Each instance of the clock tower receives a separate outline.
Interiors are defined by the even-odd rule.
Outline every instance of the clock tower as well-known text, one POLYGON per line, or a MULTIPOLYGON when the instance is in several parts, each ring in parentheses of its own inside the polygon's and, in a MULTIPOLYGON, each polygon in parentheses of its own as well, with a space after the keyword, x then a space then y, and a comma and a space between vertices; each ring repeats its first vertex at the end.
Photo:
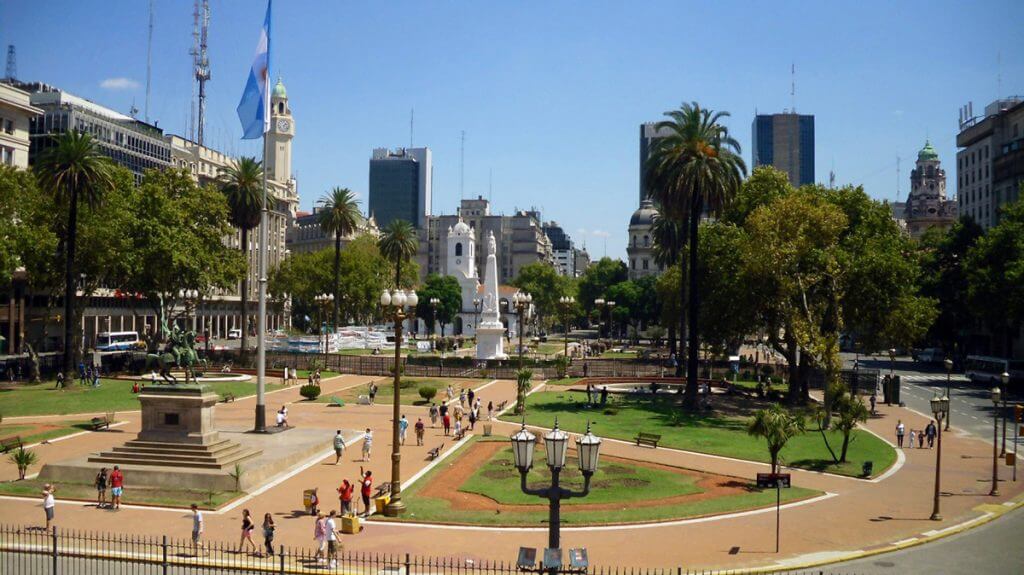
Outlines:
POLYGON ((267 145, 266 166, 268 179, 284 184, 290 180, 292 175, 291 162, 291 144, 295 129, 285 87, 279 78, 272 91, 271 100, 271 122, 267 145))

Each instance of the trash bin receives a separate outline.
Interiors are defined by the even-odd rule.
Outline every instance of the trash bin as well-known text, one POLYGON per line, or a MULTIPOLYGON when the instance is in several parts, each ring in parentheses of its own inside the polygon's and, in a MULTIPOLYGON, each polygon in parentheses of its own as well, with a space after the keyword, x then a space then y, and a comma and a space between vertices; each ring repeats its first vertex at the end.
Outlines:
POLYGON ((390 496, 386 495, 382 495, 382 496, 374 498, 375 510, 376 513, 381 514, 383 513, 385 508, 390 500, 390 496))
POLYGON ((865 477, 870 477, 873 471, 873 461, 868 460, 864 462, 862 466, 862 475, 865 477))
POLYGON ((901 376, 897 375, 892 377, 891 384, 891 403, 898 405, 902 405, 900 396, 901 382, 901 376))
POLYGON ((308 513, 311 510, 314 490, 312 489, 307 489, 303 491, 303 506, 308 513))

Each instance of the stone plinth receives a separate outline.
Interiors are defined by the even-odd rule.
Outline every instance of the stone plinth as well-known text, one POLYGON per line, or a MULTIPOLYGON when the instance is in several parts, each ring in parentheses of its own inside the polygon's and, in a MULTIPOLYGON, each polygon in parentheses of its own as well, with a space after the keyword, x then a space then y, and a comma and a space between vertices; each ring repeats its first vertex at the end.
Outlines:
POLYGON ((501 360, 508 359, 508 355, 504 353, 504 336, 505 328, 500 322, 495 325, 494 324, 482 323, 478 326, 476 333, 477 347, 477 351, 476 355, 477 359, 488 359, 501 360))
POLYGON ((141 404, 142 418, 142 428, 138 436, 138 441, 151 442, 162 442, 197 445, 210 445, 218 442, 218 433, 214 427, 214 409, 219 399, 218 395, 203 385, 148 385, 143 387, 138 395, 141 404))

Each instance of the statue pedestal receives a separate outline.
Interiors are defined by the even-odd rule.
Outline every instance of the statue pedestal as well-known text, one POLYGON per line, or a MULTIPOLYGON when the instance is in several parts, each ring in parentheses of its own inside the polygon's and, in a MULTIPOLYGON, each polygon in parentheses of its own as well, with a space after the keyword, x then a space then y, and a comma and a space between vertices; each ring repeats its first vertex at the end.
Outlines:
POLYGON ((220 397, 204 386, 198 385, 147 385, 137 394, 141 404, 142 418, 142 428, 138 436, 139 441, 165 442, 198 445, 209 445, 219 440, 218 432, 214 428, 214 408, 220 397))
POLYGON ((508 355, 504 353, 504 326, 499 322, 483 322, 477 327, 476 334, 476 358, 482 360, 501 360, 508 359, 508 355))

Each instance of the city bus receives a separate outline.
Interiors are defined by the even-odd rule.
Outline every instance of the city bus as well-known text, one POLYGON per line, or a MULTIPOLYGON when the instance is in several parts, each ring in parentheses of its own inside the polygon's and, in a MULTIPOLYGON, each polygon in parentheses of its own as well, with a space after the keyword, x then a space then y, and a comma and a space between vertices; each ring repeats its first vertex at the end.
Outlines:
POLYGON ((998 357, 971 355, 965 359, 965 375, 970 381, 987 385, 1000 385, 1002 373, 1008 373, 1010 377, 1010 382, 1019 385, 1024 381, 1024 360, 1010 360, 998 357))
POLYGON ((95 348, 99 351, 113 351, 132 350, 138 348, 139 342, 138 333, 133 331, 126 331, 122 332, 102 332, 97 335, 96 344, 95 348))

